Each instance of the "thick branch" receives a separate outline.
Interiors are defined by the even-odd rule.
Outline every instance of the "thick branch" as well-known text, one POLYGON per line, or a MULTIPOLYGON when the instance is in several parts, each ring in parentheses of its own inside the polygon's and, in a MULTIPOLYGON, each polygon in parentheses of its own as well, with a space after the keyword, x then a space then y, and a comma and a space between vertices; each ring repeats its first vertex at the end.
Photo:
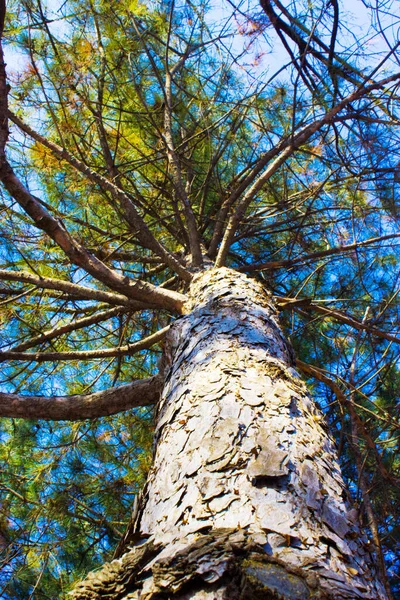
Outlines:
POLYGON ((80 300, 93 300, 119 306, 126 306, 130 307, 134 310, 142 310, 154 307, 151 303, 141 302, 129 299, 126 296, 110 292, 90 288, 62 280, 34 275, 25 271, 18 271, 0 270, 0 280, 13 281, 32 284, 40 288, 54 290, 66 293, 80 300))
POLYGON ((49 397, 35 396, 25 396, 17 394, 0 393, 0 416, 15 418, 75 421, 85 419, 92 419, 114 414, 137 407, 155 404, 159 397, 162 387, 162 378, 159 374, 148 379, 135 381, 130 384, 115 388, 111 388, 104 391, 86 395, 58 396, 49 397))
POLYGON ((29 192, 15 174, 7 161, 4 158, 0 166, 0 179, 9 193, 32 219, 37 227, 46 232, 66 254, 72 263, 82 268, 88 273, 108 287, 121 293, 132 299, 145 302, 150 301, 155 307, 168 309, 174 311, 181 312, 185 297, 179 293, 159 288, 149 283, 138 280, 132 280, 111 269, 92 254, 68 233, 61 221, 56 219, 48 213, 38 199, 29 192))

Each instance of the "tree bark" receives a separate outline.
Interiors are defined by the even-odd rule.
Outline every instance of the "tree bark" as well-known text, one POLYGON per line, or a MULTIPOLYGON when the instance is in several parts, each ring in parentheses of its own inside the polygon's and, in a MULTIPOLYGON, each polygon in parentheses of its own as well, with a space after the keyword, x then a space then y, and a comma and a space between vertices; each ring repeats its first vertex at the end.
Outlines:
POLYGON ((165 384, 157 411, 154 461, 133 527, 130 550, 79 584, 72 593, 73 600, 101 598, 115 599, 242 600, 250 599, 291 600, 323 599, 348 600, 364 599, 387 600, 387 595, 377 576, 366 538, 360 530, 356 510, 350 507, 333 443, 326 430, 324 421, 295 370, 293 352, 281 333, 271 299, 259 283, 231 270, 220 268, 200 273, 192 281, 186 315, 178 319, 169 332, 165 350, 165 384))

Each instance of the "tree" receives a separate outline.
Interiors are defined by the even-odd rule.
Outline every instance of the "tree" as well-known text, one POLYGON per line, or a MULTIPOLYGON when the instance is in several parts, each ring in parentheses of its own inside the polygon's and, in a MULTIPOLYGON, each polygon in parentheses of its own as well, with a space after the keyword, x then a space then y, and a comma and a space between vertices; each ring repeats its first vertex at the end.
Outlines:
POLYGON ((336 0, 316 5, 262 0, 260 6, 231 5, 219 14, 205 3, 70 1, 56 8, 27 0, 0 6, 0 23, 3 40, 19 50, 23 71, 7 77, 4 57, 0 55, 0 179, 2 183, 2 361, 4 369, 0 407, 4 422, 4 458, 1 541, 5 549, 3 592, 5 598, 58 598, 91 568, 116 557, 75 587, 71 598, 389 598, 391 594, 385 560, 397 594, 395 545, 398 537, 398 334, 397 268, 399 143, 397 134, 399 73, 395 27, 388 5, 370 11, 374 31, 358 37, 336 0), (154 462, 140 497, 137 492, 147 472, 151 405, 156 405, 154 424, 154 462), (278 42, 286 53, 276 71, 265 72, 278 42), (318 406, 312 402, 294 366, 309 378, 318 406), (276 318, 281 309, 286 341, 276 318), (137 495, 132 519, 127 505, 137 495), (339 453, 348 492, 340 474, 339 453), (336 449, 326 425, 339 442, 336 449), (382 40, 372 53, 371 42, 382 40))

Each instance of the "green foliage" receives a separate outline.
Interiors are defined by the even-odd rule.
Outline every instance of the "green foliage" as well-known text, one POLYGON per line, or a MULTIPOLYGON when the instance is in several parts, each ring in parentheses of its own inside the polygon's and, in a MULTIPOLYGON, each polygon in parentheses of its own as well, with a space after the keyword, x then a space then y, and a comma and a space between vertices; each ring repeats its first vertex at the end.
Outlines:
POLYGON ((1 536, 7 546, 2 581, 4 598, 28 598, 34 588, 34 598, 58 597, 66 593, 77 576, 82 576, 90 569, 112 556, 113 549, 129 523, 133 498, 143 484, 149 467, 151 440, 151 413, 140 411, 135 414, 119 415, 91 423, 85 422, 72 425, 65 423, 51 424, 19 420, 4 422, 2 428, 1 461, 2 465, 0 485, 2 496, 1 536))

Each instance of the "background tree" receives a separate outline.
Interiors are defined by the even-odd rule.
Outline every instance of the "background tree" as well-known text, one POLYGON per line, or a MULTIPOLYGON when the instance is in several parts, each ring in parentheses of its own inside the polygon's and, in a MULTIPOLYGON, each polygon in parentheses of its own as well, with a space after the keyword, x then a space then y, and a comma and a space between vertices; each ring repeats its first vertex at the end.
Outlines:
POLYGON ((398 192, 399 172, 397 20, 390 1, 374 9, 356 4, 369 28, 358 28, 337 1, 316 4, 262 1, 260 6, 228 4, 217 11, 206 3, 69 1, 57 6, 29 0, 9 3, 2 33, 8 49, 16 49, 21 68, 16 72, 0 58, 1 238, 2 392, 0 410, 3 419, 0 541, 4 551, 1 594, 6 598, 55 598, 65 593, 76 579, 111 556, 128 523, 133 499, 143 483, 148 468, 152 417, 150 408, 160 394, 159 362, 168 325, 182 312, 187 287, 195 272, 211 265, 229 267, 265 282, 282 311, 282 322, 297 354, 297 367, 303 371, 337 441, 345 475, 370 537, 382 580, 386 582, 385 559, 395 594, 399 595, 398 566, 398 387, 398 192))

